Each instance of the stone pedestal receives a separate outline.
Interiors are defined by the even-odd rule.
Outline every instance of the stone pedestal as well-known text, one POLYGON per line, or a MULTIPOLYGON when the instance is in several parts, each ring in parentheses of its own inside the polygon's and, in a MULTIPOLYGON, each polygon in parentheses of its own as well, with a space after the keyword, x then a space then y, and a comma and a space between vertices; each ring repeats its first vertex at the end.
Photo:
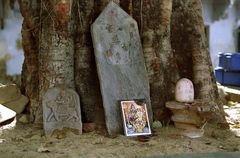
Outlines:
POLYGON ((185 103, 173 101, 170 101, 166 103, 166 107, 171 110, 171 111, 173 114, 171 118, 172 121, 174 121, 175 127, 178 128, 188 130, 194 130, 201 129, 201 128, 207 120, 209 120, 211 116, 211 107, 206 102, 196 101, 195 101, 191 103, 185 103))

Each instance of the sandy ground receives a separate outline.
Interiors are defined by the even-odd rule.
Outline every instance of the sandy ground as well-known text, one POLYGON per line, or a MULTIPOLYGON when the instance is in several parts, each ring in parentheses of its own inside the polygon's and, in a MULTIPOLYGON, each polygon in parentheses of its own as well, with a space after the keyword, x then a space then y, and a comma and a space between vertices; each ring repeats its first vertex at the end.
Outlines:
POLYGON ((36 128, 30 124, 23 124, 19 123, 13 128, 14 122, 10 125, 1 127, 0 132, 0 157, 3 158, 50 158, 54 157, 59 158, 103 158, 107 157, 118 158, 129 158, 150 156, 159 155, 169 155, 183 153, 203 153, 223 151, 240 151, 240 138, 236 137, 231 130, 223 130, 208 124, 206 126, 204 136, 196 139, 191 139, 180 135, 181 131, 171 126, 163 127, 155 130, 153 135, 148 142, 141 142, 136 138, 132 138, 121 135, 115 138, 110 138, 99 132, 84 133, 81 135, 77 135, 72 132, 67 131, 66 135, 62 135, 57 134, 52 137, 45 137, 42 129, 36 128))

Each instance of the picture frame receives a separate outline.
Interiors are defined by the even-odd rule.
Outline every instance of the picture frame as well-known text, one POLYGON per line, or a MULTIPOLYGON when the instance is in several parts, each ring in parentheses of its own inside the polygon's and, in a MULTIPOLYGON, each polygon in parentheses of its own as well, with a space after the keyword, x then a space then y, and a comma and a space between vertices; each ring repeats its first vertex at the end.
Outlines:
POLYGON ((143 99, 139 100, 126 100, 120 101, 122 113, 123 122, 124 132, 126 136, 140 136, 149 135, 151 134, 151 130, 149 121, 148 114, 146 106, 146 101, 143 99))

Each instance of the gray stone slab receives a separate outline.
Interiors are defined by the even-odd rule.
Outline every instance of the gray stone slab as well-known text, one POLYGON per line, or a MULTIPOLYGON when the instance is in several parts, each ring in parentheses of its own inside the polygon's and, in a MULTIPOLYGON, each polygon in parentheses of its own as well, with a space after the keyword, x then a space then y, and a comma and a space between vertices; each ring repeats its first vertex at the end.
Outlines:
POLYGON ((68 128, 75 129, 79 130, 80 133, 82 133, 82 124, 81 120, 80 103, 78 94, 73 90, 72 89, 58 88, 57 87, 49 89, 43 97, 43 102, 42 100, 43 108, 43 117, 44 129, 46 134, 49 135, 56 129, 68 128))
POLYGON ((105 117, 108 133, 111 135, 115 135, 123 132, 122 120, 121 115, 120 105, 118 101, 123 100, 142 99, 146 100, 149 119, 152 123, 152 114, 149 90, 149 83, 146 69, 144 64, 144 60, 138 28, 136 21, 124 11, 119 6, 113 2, 110 2, 93 24, 91 30, 95 55, 103 100, 105 113, 105 117))

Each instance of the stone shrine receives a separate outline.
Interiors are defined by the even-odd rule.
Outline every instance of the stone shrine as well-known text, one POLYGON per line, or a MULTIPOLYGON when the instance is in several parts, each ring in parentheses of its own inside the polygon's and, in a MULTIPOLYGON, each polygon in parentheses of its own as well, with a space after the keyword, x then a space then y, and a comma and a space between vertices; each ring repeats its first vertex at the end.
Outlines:
POLYGON ((93 24, 91 30, 98 74, 100 82, 104 108, 105 112, 105 117, 107 129, 110 135, 115 135, 123 132, 123 128, 119 101, 122 100, 141 99, 145 99, 146 101, 149 119, 152 123, 152 112, 150 100, 150 94, 149 83, 144 61, 140 38, 136 21, 117 5, 113 2, 110 2, 93 24))
POLYGON ((57 87, 49 89, 43 97, 43 103, 42 101, 43 107, 43 119, 45 134, 50 135, 56 129, 70 128, 79 130, 80 133, 82 133, 82 124, 81 120, 80 103, 78 94, 73 90, 72 89, 58 88, 57 87))
POLYGON ((171 110, 172 114, 171 119, 173 121, 176 128, 183 129, 185 130, 182 134, 188 137, 193 138, 197 138, 203 136, 204 132, 203 128, 207 122, 211 117, 211 107, 208 103, 201 100, 194 100, 194 89, 193 84, 190 80, 186 78, 182 78, 177 82, 175 92, 175 97, 176 101, 170 101, 166 102, 166 107, 171 110))
POLYGON ((176 85, 175 94, 175 100, 179 102, 193 102, 194 100, 194 91, 193 84, 190 80, 186 78, 183 78, 179 80, 176 85))

